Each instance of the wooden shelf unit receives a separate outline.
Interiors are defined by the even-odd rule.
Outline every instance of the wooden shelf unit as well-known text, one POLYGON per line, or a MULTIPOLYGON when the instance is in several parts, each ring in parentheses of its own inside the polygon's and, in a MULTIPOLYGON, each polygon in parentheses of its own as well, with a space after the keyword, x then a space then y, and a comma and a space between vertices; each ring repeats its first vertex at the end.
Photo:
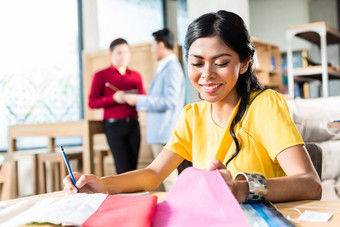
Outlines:
POLYGON ((253 37, 252 39, 256 52, 254 57, 254 61, 256 73, 261 83, 266 87, 271 88, 280 92, 282 91, 283 83, 281 75, 281 62, 280 51, 279 47, 263 41, 257 39, 253 37))
POLYGON ((313 23, 293 26, 286 28, 287 50, 287 60, 288 82, 289 93, 290 97, 294 98, 294 82, 296 81, 316 79, 321 81, 322 85, 322 97, 328 97, 328 81, 331 79, 340 79, 340 72, 328 66, 327 55, 327 45, 336 44, 340 44, 340 31, 332 27, 324 22, 317 22, 313 23), (292 56, 292 52, 291 41, 294 36, 298 37, 315 44, 320 47, 321 55, 321 66, 310 66, 302 68, 293 69, 292 56))
MULTIPOLYGON (((306 67, 298 68, 293 69, 293 73, 295 77, 304 77, 314 79, 319 79, 321 74, 322 74, 322 66, 320 65, 316 65, 318 66, 310 66, 306 67)), ((340 79, 340 72, 330 67, 327 67, 328 77, 330 79, 340 79)))

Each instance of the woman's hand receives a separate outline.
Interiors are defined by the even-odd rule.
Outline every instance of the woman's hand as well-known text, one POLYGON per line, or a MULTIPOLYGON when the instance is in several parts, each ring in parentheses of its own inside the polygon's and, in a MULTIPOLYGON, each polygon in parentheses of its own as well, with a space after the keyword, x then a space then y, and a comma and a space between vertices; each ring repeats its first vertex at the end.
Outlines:
POLYGON ((76 188, 73 184, 69 175, 65 177, 63 181, 64 185, 64 191, 69 194, 73 194, 77 193, 77 188, 79 189, 79 193, 105 193, 107 192, 100 178, 94 175, 86 175, 76 172, 73 173, 76 183, 76 188))
POLYGON ((220 173, 231 190, 232 192, 233 190, 233 179, 231 175, 230 171, 227 170, 225 166, 220 160, 215 158, 210 164, 208 168, 209 171, 214 170, 219 170, 220 173))
POLYGON ((218 159, 215 158, 210 164, 208 168, 208 170, 218 170, 222 176, 235 197, 239 202, 243 202, 247 200, 249 190, 248 187, 248 183, 245 181, 234 181, 232 176, 229 170, 227 170, 225 165, 218 159))

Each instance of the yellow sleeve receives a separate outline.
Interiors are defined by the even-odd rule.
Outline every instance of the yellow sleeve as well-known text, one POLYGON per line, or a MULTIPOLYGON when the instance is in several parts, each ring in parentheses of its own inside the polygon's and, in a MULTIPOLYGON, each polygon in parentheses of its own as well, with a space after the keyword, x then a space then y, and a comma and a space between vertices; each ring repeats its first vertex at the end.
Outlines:
POLYGON ((165 148, 173 152, 178 154, 185 159, 192 162, 192 125, 190 124, 192 121, 192 109, 191 105, 186 105, 188 106, 185 106, 180 116, 177 124, 174 130, 174 132, 172 136, 166 145, 165 148))
POLYGON ((268 154, 273 161, 277 162, 276 158, 279 153, 285 149, 298 144, 304 144, 303 140, 295 125, 290 116, 288 107, 285 99, 281 95, 276 92, 272 90, 267 90, 255 98, 251 106, 252 111, 254 112, 252 121, 255 127, 251 127, 257 131, 253 132, 256 136, 259 143, 261 143, 266 150, 267 150, 268 154))

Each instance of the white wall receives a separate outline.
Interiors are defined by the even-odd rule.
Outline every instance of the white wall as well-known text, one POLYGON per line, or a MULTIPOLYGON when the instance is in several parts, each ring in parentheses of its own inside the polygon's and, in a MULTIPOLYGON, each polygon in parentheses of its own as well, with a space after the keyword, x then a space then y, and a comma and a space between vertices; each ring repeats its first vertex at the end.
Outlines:
MULTIPOLYGON (((286 51, 287 47, 285 33, 285 28, 293 25, 304 24, 309 23, 310 19, 309 14, 309 0, 262 0, 249 0, 250 16, 250 29, 251 35, 259 39, 279 46, 282 52, 286 51)), ((311 45, 307 42, 296 37, 293 41, 292 46, 294 50, 309 49, 311 45)))
POLYGON ((336 28, 338 27, 337 8, 337 0, 310 0, 310 16, 311 22, 324 21, 325 21, 330 25, 336 28))
POLYGON ((97 0, 82 0, 83 18, 83 34, 84 50, 95 50, 99 49, 99 36, 98 27, 97 6, 97 0))
MULTIPOLYGON (((313 22, 324 21, 330 25, 331 26, 337 29, 338 28, 337 7, 337 1, 335 0, 311 0, 310 3, 310 21, 313 22)), ((339 45, 332 45, 327 48, 329 60, 327 61, 333 61, 337 64, 339 64, 339 45)), ((315 61, 321 62, 321 55, 317 46, 313 45, 311 50, 311 54, 312 56, 315 61)))
MULTIPOLYGON (((304 24, 313 22, 324 21, 335 28, 338 28, 337 15, 337 0, 287 0, 283 1, 279 0, 249 0, 250 12, 250 30, 252 35, 262 40, 279 46, 282 52, 286 51, 287 44, 285 34, 285 28, 294 25, 304 24)), ((308 42, 298 38, 294 38, 292 44, 294 50, 308 49, 314 61, 320 61, 320 55, 318 51, 319 48, 314 45, 312 45, 308 42)), ((339 47, 332 47, 328 49, 330 59, 338 64, 339 60, 339 47)))
POLYGON ((178 39, 178 34, 177 17, 177 1, 169 0, 167 0, 166 3, 167 23, 166 27, 170 29, 173 33, 175 37, 175 40, 177 43, 178 39))
MULTIPOLYGON (((324 21, 333 27, 338 29, 338 22, 337 1, 335 0, 310 0, 310 16, 311 22, 324 21)), ((337 65, 340 65, 339 52, 339 45, 331 45, 333 46, 328 46, 327 50, 328 62, 333 62, 337 65)), ((329 83, 329 95, 332 96, 340 95, 340 80, 331 80, 329 83)), ((316 61, 321 62, 321 55, 318 47, 313 45, 310 52, 312 59, 316 61)))
POLYGON ((198 17, 205 13, 211 12, 215 12, 219 10, 225 10, 233 12, 237 14, 242 17, 248 27, 249 27, 249 7, 248 0, 210 0, 209 1, 205 0, 187 0, 189 21, 192 21, 198 17))
MULTIPOLYGON (((338 28, 338 23, 337 0, 284 0, 249 0, 250 12, 250 30, 252 35, 262 40, 279 46, 281 52, 285 52, 287 48, 287 44, 285 34, 285 28, 289 26, 321 21, 325 21, 334 28, 338 28)), ((319 47, 301 39, 297 38, 292 38, 292 46, 293 50, 307 49, 309 56, 313 61, 321 63, 321 56, 319 47)), ((327 47, 328 55, 328 62, 333 62, 338 65, 340 65, 339 54, 339 45, 335 45, 327 47)), ((329 88, 329 96, 340 95, 340 83, 339 79, 334 81, 330 81, 329 88)))
MULTIPOLYGON (((249 28, 249 11, 248 0, 238 0, 236 5, 234 0, 187 0, 189 21, 193 20, 204 13, 217 11, 223 9, 234 12, 241 16, 249 28)), ((83 16, 84 50, 94 50, 99 49, 98 19, 97 16, 97 0, 83 0, 83 16)), ((168 16, 169 26, 172 30, 176 31, 173 18, 169 14, 168 16)), ((176 4, 171 1, 167 1, 167 7, 169 7, 169 12, 174 12, 176 4)))

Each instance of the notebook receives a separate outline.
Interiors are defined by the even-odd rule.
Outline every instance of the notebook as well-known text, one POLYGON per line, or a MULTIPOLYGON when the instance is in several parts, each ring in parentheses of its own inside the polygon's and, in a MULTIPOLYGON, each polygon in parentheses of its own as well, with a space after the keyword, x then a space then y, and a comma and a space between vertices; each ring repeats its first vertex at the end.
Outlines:
POLYGON ((82 227, 92 227, 99 226, 103 227, 107 226, 132 227, 147 227, 151 226, 157 202, 157 197, 153 195, 130 196, 122 195, 109 195, 96 211, 83 223, 82 227))
POLYGON ((40 200, 29 209, 0 224, 0 226, 9 227, 20 226, 31 223, 49 223, 57 225, 72 226, 84 226, 88 227, 97 226, 119 226, 126 227, 131 226, 150 227, 155 210, 157 201, 157 197, 153 195, 128 196, 126 195, 111 195, 98 193, 94 194, 89 194, 80 193, 72 195, 68 195, 61 199, 55 198, 53 197, 40 200))

